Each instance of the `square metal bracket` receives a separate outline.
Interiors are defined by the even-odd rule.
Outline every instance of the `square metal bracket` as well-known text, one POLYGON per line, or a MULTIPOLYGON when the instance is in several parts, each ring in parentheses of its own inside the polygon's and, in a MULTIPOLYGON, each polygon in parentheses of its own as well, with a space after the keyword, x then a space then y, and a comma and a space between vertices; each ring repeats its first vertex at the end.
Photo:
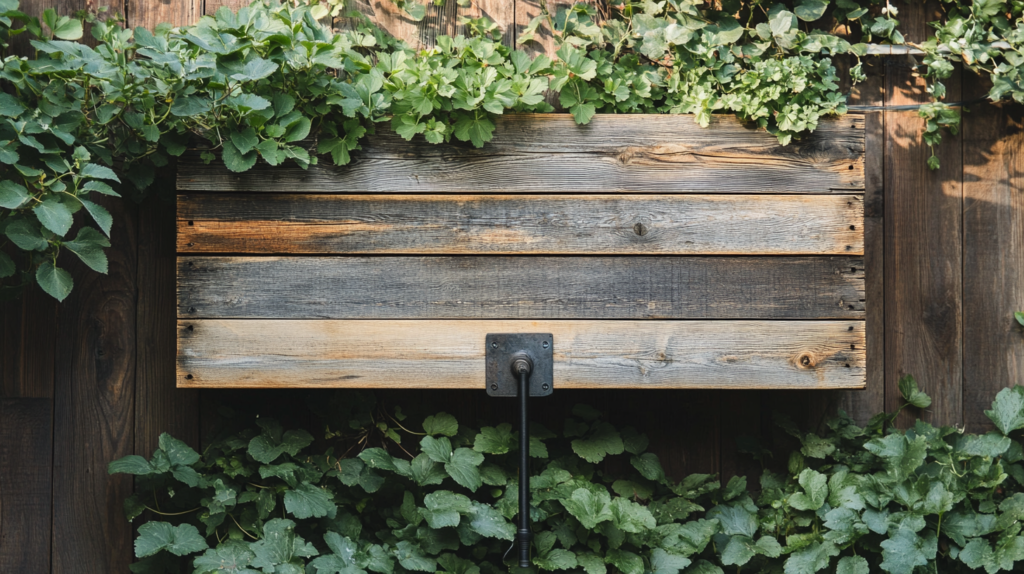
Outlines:
POLYGON ((486 378, 487 394, 496 397, 517 397, 519 380, 512 370, 513 355, 524 352, 534 364, 529 380, 531 398, 552 395, 553 385, 553 336, 549 333, 509 333, 507 334, 487 334, 485 339, 486 351, 486 378))

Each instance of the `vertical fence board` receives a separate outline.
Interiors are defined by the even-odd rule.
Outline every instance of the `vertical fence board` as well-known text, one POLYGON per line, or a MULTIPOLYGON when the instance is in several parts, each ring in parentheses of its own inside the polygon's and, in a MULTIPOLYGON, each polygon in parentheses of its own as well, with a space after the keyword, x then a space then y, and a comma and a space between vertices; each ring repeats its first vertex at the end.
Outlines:
POLYGON ((112 248, 108 250, 109 275, 99 275, 73 259, 62 256, 60 263, 76 278, 74 290, 61 306, 58 327, 54 414, 53 536, 52 540, 53 572, 64 574, 87 572, 126 572, 132 557, 132 528, 122 513, 123 501, 132 491, 132 478, 124 475, 109 477, 106 470, 108 462, 134 452, 134 421, 136 326, 136 212, 130 201, 102 201, 113 215, 112 248))
MULTIPOLYGON (((922 142, 923 122, 914 112, 886 112, 885 219, 886 334, 886 408, 892 412, 898 408, 900 400, 897 384, 901 376, 911 374, 933 398, 932 407, 920 413, 908 408, 897 423, 905 425, 918 415, 934 424, 962 424, 962 320, 961 307, 962 285, 962 150, 960 136, 944 135, 944 141, 937 150, 941 163, 940 170, 932 171, 925 165, 930 151, 922 142)), ((921 79, 912 76, 914 62, 910 57, 887 60, 886 99, 888 105, 928 102, 921 79)), ((915 4, 901 7, 901 19, 914 23, 907 30, 908 41, 923 41, 927 21, 933 19, 929 7, 915 4)), ((958 69, 946 82, 948 100, 961 100, 960 73, 958 69)))
MULTIPOLYGON (((176 333, 173 327, 176 319, 175 294, 175 262, 176 258, 173 205, 165 194, 159 194, 163 189, 157 191, 158 196, 149 198, 140 209, 138 233, 138 273, 136 403, 135 410, 136 422, 135 453, 149 457, 157 446, 159 434, 166 432, 194 447, 199 445, 199 399, 197 390, 176 389, 175 376, 176 333)), ((173 182, 173 174, 162 174, 158 181, 173 182)))
POLYGON ((48 398, 20 398, 16 399, 0 399, 0 488, 0 571, 12 573, 44 573, 50 571, 52 436, 52 401, 48 398))
MULTIPOLYGON (((1008 104, 996 107, 988 102, 972 107, 970 114, 964 114, 964 382, 964 419, 969 431, 983 432, 993 427, 984 412, 1000 389, 1019 383, 1024 372, 1024 342, 1021 326, 1014 320, 1013 312, 1024 309, 1024 286, 1021 281, 1024 271, 1024 198, 1021 194, 1024 179, 1024 107, 1008 104)), ((987 86, 979 82, 963 95, 966 99, 985 95, 987 86)))
POLYGON ((203 14, 204 0, 137 0, 126 5, 127 15, 126 13, 127 25, 133 28, 142 27, 151 30, 161 23, 169 23, 175 26, 182 26, 194 24, 203 14))
POLYGON ((55 358, 54 340, 56 336, 57 302, 34 285, 25 290, 20 299, 0 304, 0 340, 3 344, 0 355, 0 397, 11 398, 19 397, 52 398, 55 358))

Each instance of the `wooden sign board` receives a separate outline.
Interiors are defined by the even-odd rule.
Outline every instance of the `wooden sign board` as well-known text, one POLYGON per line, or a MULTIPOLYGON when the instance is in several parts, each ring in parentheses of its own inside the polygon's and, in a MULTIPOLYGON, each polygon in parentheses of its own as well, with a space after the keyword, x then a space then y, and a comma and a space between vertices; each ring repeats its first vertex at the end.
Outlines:
POLYGON ((484 388, 484 335, 499 332, 550 332, 554 335, 555 383, 560 388, 859 388, 865 385, 864 169, 864 121, 858 114, 822 122, 814 134, 783 148, 771 135, 723 115, 703 130, 688 116, 607 115, 579 128, 567 114, 509 115, 499 120, 493 141, 483 148, 408 142, 380 128, 348 166, 260 167, 239 175, 190 155, 178 163, 178 385, 182 387, 381 387, 484 388))

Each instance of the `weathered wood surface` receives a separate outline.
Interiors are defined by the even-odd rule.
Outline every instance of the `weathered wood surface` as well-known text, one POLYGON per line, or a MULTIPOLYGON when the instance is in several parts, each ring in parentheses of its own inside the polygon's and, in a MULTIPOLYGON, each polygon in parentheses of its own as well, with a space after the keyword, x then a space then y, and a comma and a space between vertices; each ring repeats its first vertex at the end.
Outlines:
POLYGON ((50 537, 52 512, 51 495, 51 481, 53 457, 52 422, 52 398, 17 398, 13 399, 0 399, 0 571, 7 573, 44 573, 50 571, 50 537))
MULTIPOLYGON (((929 170, 926 163, 930 149, 922 142, 923 124, 914 113, 886 112, 885 178, 886 182, 885 252, 886 372, 886 408, 892 413, 903 404, 897 386, 902 375, 913 375, 934 401, 928 409, 905 409, 896 424, 909 425, 917 416, 937 425, 961 425, 963 421, 963 318, 962 314, 963 280, 963 150, 961 136, 943 135, 943 143, 937 149, 941 162, 940 170, 929 170)), ((915 75, 913 58, 893 58, 888 59, 886 85, 888 105, 902 105, 928 101, 930 96, 924 91, 924 81, 915 75)), ((915 23, 907 29, 908 41, 922 41, 935 6, 914 3, 901 10, 901 16, 915 23)), ((959 69, 945 82, 949 101, 961 101, 960 74, 959 69)))
POLYGON ((774 136, 745 124, 731 116, 716 116, 707 130, 695 124, 691 115, 597 115, 588 126, 576 126, 568 114, 511 114, 499 118, 493 141, 478 150, 467 144, 433 145, 417 139, 408 143, 383 126, 347 166, 333 166, 327 160, 304 171, 296 166, 261 167, 239 174, 228 171, 219 161, 207 165, 195 153, 181 159, 178 181, 179 190, 195 191, 384 193, 451 193, 597 193, 620 192, 649 193, 850 193, 864 188, 863 159, 864 153, 863 116, 853 114, 821 122, 816 132, 789 146, 780 146, 774 136))
POLYGON ((441 321, 249 320, 178 320, 178 385, 185 387, 408 387, 484 389, 484 337, 489 332, 551 332, 554 338, 555 379, 558 389, 591 388, 856 388, 864 385, 864 321, 441 321))
POLYGON ((180 253, 321 254, 565 254, 802 255, 831 254, 858 255, 863 254, 863 200, 859 195, 802 196, 728 195, 496 196, 396 195, 366 195, 216 194, 180 195, 178 203, 177 242, 180 253))
POLYGON ((792 319, 803 318, 864 318, 863 260, 853 257, 515 257, 209 257, 191 256, 178 258, 178 317, 204 318, 422 318, 639 319, 752 318, 792 319))
MULTIPOLYGON (((973 106, 964 130, 964 194, 963 351, 964 393, 963 417, 968 430, 976 433, 992 429, 992 424, 983 412, 1002 388, 1024 381, 1024 338, 1021 326, 1014 320, 1013 313, 1024 309, 1024 194, 1024 108, 1008 104, 1000 107, 987 105, 973 106)), ((986 93, 987 87, 980 83, 963 95, 966 99, 986 93)))

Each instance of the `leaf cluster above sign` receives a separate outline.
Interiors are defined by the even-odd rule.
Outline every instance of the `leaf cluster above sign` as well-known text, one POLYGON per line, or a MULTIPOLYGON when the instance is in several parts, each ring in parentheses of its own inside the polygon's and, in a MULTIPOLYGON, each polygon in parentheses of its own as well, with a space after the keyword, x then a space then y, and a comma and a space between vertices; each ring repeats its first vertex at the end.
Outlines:
POLYGON ((560 388, 855 388, 865 386, 865 284, 863 259, 864 119, 854 115, 822 123, 811 137, 782 148, 772 136, 727 117, 716 117, 712 129, 702 130, 687 116, 598 116, 590 126, 578 128, 567 115, 507 115, 499 122, 494 143, 483 148, 411 143, 386 132, 373 139, 348 167, 260 167, 239 176, 190 156, 182 159, 178 179, 178 385, 192 387, 484 387, 484 336, 492 332, 551 332, 555 339, 555 379, 560 388))

